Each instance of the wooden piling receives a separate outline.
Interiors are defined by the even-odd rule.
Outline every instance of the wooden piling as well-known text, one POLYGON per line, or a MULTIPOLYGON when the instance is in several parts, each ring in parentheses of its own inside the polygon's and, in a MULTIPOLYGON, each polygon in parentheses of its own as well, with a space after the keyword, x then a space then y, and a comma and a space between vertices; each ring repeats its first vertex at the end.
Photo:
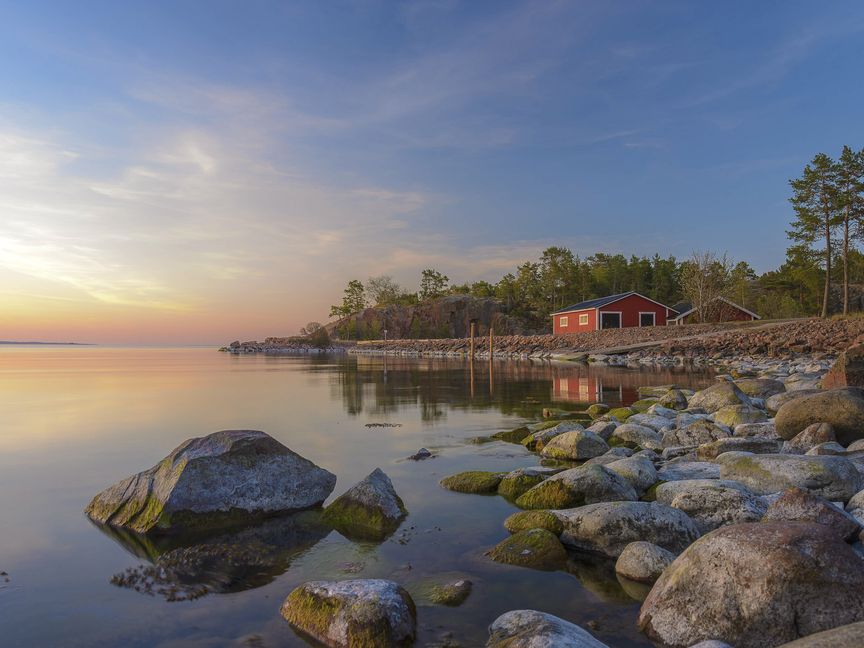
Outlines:
POLYGON ((470 324, 470 347, 469 357, 472 361, 475 356, 475 328, 476 324, 473 320, 470 324))

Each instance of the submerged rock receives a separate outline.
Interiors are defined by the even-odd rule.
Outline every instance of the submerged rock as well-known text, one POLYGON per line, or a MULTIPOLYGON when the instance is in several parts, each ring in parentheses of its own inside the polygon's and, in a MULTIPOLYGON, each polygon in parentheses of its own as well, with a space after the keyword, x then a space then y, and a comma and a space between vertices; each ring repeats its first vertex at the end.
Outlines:
POLYGON ((486 648, 609 648, 607 645, 597 640, 587 631, 576 625, 549 614, 532 610, 512 610, 498 617, 489 627, 489 638, 486 648))
POLYGON ((86 514, 98 523, 127 528, 138 533, 193 530, 224 527, 269 515, 319 506, 329 495, 335 486, 336 476, 295 453, 264 432, 249 430, 227 430, 185 441, 154 467, 125 479, 96 495, 85 510, 86 514))
POLYGON ((638 498, 637 493, 625 478, 603 466, 597 465, 590 465, 563 471, 533 487, 516 500, 517 506, 528 509, 557 509, 573 507, 596 502, 613 501, 632 501, 638 498))
POLYGON ((861 476, 853 463, 844 457, 832 456, 817 456, 773 454, 738 456, 723 462, 720 468, 721 478, 739 481, 758 494, 767 494, 784 490, 791 487, 803 488, 830 500, 848 501, 860 488, 861 476))
POLYGON ((440 485, 446 489, 462 493, 475 494, 487 494, 496 492, 502 479, 505 474, 483 471, 467 471, 446 477, 440 481, 440 485))
POLYGON ((390 478, 377 467, 371 474, 340 496, 324 509, 324 520, 331 524, 345 536, 375 539, 383 538, 396 530, 407 513, 403 502, 396 492, 390 478))
POLYGON ((609 502, 589 505, 555 512, 565 527, 560 540, 567 546, 578 550, 595 553, 617 558, 629 543, 642 540, 650 542, 677 554, 699 538, 699 531, 692 519, 680 510, 653 502, 609 502))
POLYGON ((740 648, 759 648, 773 646, 841 624, 864 620, 864 561, 837 535, 822 525, 797 522, 762 522, 723 527, 704 537, 684 551, 657 581, 643 605, 639 617, 639 627, 659 645, 688 646, 705 639, 718 639, 740 648))
POLYGON ((461 579, 453 582, 438 585, 434 585, 431 590, 429 597, 432 602, 439 605, 443 605, 453 607, 461 605, 468 597, 472 591, 473 585, 472 581, 465 579, 461 579))
POLYGON ((545 529, 539 528, 534 528, 518 532, 505 539, 487 552, 488 557, 497 562, 537 569, 554 570, 563 566, 567 559, 566 550, 556 535, 545 529))
POLYGON ((643 583, 654 583, 662 573, 675 560, 675 555, 665 549, 649 542, 637 541, 626 545, 616 562, 615 567, 616 573, 628 579, 643 583))
POLYGON ((324 581, 311 581, 299 586, 288 595, 281 608, 281 615, 294 627, 330 648, 343 648, 389 646, 408 646, 412 644, 416 633, 416 608, 408 592, 391 580, 365 579, 332 582, 324 581))

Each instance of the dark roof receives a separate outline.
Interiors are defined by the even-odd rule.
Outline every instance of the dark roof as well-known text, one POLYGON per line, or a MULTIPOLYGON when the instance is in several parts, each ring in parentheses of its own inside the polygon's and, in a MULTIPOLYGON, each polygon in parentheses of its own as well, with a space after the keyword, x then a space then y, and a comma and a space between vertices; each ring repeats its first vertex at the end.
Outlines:
POLYGON ((689 302, 682 301, 675 304, 670 308, 679 314, 687 312, 691 310, 692 306, 689 302))
POLYGON ((598 308, 622 298, 628 295, 638 293, 632 292, 629 292, 598 298, 581 302, 567 307, 554 312, 552 315, 560 313, 570 312, 578 310, 582 310, 598 308))

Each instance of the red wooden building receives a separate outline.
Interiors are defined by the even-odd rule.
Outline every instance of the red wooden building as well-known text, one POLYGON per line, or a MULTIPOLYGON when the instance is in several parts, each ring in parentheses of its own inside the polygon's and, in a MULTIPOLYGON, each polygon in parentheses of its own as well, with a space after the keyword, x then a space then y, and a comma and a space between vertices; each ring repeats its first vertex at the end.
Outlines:
POLYGON ((554 334, 579 333, 612 328, 652 326, 665 326, 669 320, 678 314, 673 309, 635 292, 629 292, 581 302, 567 307, 552 314, 554 334))
MULTIPOLYGON (((724 297, 720 296, 713 299, 704 312, 704 322, 712 322, 751 321, 762 319, 759 315, 724 297)), ((672 307, 676 312, 675 317, 669 319, 669 324, 687 324, 699 322, 697 310, 690 303, 683 302, 672 307)))

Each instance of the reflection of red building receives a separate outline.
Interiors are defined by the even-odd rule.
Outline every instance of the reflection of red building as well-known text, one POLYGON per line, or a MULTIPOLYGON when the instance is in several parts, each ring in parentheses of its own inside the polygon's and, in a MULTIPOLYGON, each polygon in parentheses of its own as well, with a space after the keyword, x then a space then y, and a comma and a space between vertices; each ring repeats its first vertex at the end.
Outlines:
POLYGON ((593 403, 600 402, 629 404, 639 399, 638 388, 644 382, 644 378, 634 374, 622 372, 606 372, 602 370, 592 369, 590 375, 585 375, 586 369, 561 369, 553 372, 552 385, 552 401, 593 403))

